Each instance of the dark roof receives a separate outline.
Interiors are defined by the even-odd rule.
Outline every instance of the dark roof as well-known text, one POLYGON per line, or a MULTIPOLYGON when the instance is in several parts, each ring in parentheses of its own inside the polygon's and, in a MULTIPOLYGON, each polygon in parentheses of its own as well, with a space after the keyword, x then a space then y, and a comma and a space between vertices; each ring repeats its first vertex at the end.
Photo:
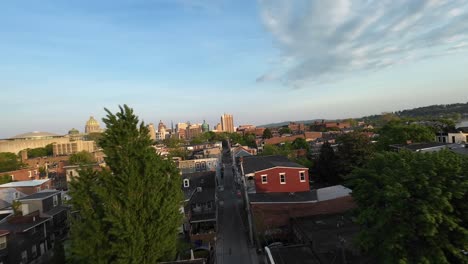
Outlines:
POLYGON ((187 260, 181 260, 166 262, 161 262, 161 264, 193 264, 203 264, 207 263, 207 260, 203 258, 199 258, 201 259, 187 260))
POLYGON ((315 190, 307 192, 285 193, 253 193, 249 194, 249 199, 251 203, 294 203, 317 202, 317 194, 315 190))
POLYGON ((36 221, 32 222, 22 223, 11 223, 7 221, 0 224, 0 229, 5 230, 7 230, 15 232, 23 232, 33 227, 43 223, 52 218, 50 218, 36 217, 36 221))
POLYGON ((389 145, 391 147, 399 149, 403 148, 406 149, 413 151, 424 150, 422 149, 439 148, 445 148, 449 146, 450 145, 446 143, 436 142, 430 142, 426 143, 415 143, 406 145, 402 144, 389 145))
POLYGON ((43 191, 35 193, 34 194, 23 197, 17 200, 42 200, 57 194, 61 192, 59 191, 43 191))
POLYGON ((0 199, 0 209, 6 208, 11 206, 11 204, 6 201, 2 199, 0 199))
POLYGON ((195 191, 197 187, 202 187, 202 189, 207 188, 215 188, 215 184, 216 172, 214 171, 206 171, 204 172, 199 172, 184 174, 182 174, 182 179, 188 179, 189 181, 189 187, 183 187, 183 183, 182 186, 182 190, 184 193, 185 200, 191 199, 190 198, 195 191))
POLYGON ((460 131, 464 133, 468 133, 468 127, 459 127, 455 129, 458 131, 460 131))
POLYGON ((254 173, 255 172, 276 167, 288 167, 301 168, 305 168, 305 167, 297 163, 290 161, 287 157, 276 155, 271 156, 249 156, 243 157, 243 163, 242 165, 244 170, 244 174, 254 173))
POLYGON ((451 152, 452 151, 458 154, 468 155, 468 147, 459 147, 457 148, 451 148, 451 152))
POLYGON ((311 247, 307 245, 294 245, 292 246, 286 246, 270 248, 271 253, 275 263, 280 264, 320 264, 320 262, 315 255, 311 247))
POLYGON ((197 214, 192 214, 190 220, 191 223, 196 222, 201 222, 211 220, 209 221, 214 221, 216 220, 216 216, 214 211, 212 212, 203 213, 197 214))
POLYGON ((340 214, 335 214, 319 215, 294 219, 293 222, 293 228, 300 231, 309 241, 314 244, 317 251, 322 253, 332 251, 337 249, 337 244, 339 244, 338 237, 341 237, 345 239, 345 247, 349 249, 353 249, 356 247, 353 243, 355 237, 359 231, 359 225, 353 221, 350 214, 346 213, 342 213, 340 214))
POLYGON ((197 203, 203 203, 216 200, 215 199, 215 188, 208 187, 210 188, 201 187, 201 191, 195 190, 193 194, 190 199, 190 203, 192 204, 197 203))
POLYGON ((46 212, 43 213, 49 216, 53 216, 63 211, 67 210, 67 207, 62 206, 58 206, 46 212))

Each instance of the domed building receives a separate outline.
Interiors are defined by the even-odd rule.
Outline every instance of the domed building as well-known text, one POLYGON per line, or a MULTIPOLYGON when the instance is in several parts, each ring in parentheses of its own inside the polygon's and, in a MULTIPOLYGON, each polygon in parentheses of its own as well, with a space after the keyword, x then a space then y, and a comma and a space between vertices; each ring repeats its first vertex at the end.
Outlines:
POLYGON ((4 140, 0 140, 0 152, 11 152, 16 154, 22 150, 30 148, 31 149, 44 147, 49 144, 56 143, 64 143, 69 142, 69 138, 65 136, 47 132, 33 131, 35 132, 31 132, 20 134, 4 140))
POLYGON ((68 135, 71 141, 81 140, 84 137, 80 134, 79 130, 78 130, 74 128, 73 127, 70 131, 69 129, 68 135))
POLYGON ((204 119, 202 126, 202 132, 204 133, 209 131, 209 126, 204 119))
POLYGON ((89 120, 86 123, 85 128, 85 132, 86 134, 93 133, 101 133, 102 131, 98 122, 92 115, 89 120))

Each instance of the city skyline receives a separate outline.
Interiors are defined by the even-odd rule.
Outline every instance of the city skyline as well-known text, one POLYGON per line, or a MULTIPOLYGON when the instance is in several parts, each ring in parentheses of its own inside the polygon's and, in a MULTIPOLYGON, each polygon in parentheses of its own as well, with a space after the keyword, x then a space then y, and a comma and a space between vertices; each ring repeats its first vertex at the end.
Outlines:
POLYGON ((49 1, 29 2, 23 6, 13 2, 1 2, 0 31, 4 40, 0 43, 0 87, 2 94, 0 101, 7 111, 0 116, 3 127, 0 139, 35 130, 62 133, 74 127, 82 131, 84 122, 93 114, 100 123, 105 114, 104 107, 115 110, 119 104, 128 104, 145 123, 194 121, 200 123, 205 119, 212 127, 218 123, 219 115, 225 112, 235 115, 235 125, 246 124, 260 125, 275 122, 294 120, 350 118, 429 105, 465 102, 468 97, 467 80, 464 67, 468 44, 468 4, 463 1, 334 1, 330 2, 282 1, 271 4, 266 1, 147 1, 101 1, 97 3, 89 0, 74 3, 49 1))

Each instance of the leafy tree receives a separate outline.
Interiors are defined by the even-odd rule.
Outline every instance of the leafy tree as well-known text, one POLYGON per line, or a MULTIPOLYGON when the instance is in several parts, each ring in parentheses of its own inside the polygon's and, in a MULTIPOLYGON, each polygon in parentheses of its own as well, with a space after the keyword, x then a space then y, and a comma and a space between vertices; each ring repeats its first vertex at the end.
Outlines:
POLYGON ((75 210, 79 211, 81 220, 72 222, 71 230, 71 245, 72 259, 78 263, 155 263, 165 260, 171 260, 175 257, 178 229, 182 222, 179 210, 182 201, 181 182, 178 169, 172 161, 164 159, 155 153, 144 122, 139 123, 138 118, 128 106, 124 105, 115 115, 106 109, 108 115, 103 120, 107 128, 101 140, 101 146, 106 155, 105 159, 109 169, 98 172, 87 170, 82 171, 79 177, 71 183, 71 202, 75 210))
POLYGON ((184 144, 186 142, 182 139, 175 138, 173 137, 169 137, 171 138, 164 139, 163 142, 167 147, 171 148, 175 148, 180 146, 184 144))
POLYGON ((0 177, 0 184, 4 184, 7 183, 12 182, 12 177, 10 175, 6 174, 1 176, 0 177))
POLYGON ((363 168, 359 168, 353 172, 353 196, 358 206, 357 212, 357 218, 362 227, 359 237, 359 244, 364 251, 374 255, 379 259, 379 263, 466 263, 466 258, 460 250, 468 248, 468 206, 466 202, 468 198, 468 159, 446 150, 435 153, 395 152, 385 152, 376 154, 363 168))
POLYGON ((338 144, 338 150, 337 154, 339 161, 339 168, 338 172, 341 177, 346 177, 354 168, 363 166, 366 162, 371 156, 374 150, 374 148, 369 138, 365 134, 357 132, 351 132, 339 136, 336 140, 338 144))
POLYGON ((292 134, 292 132, 290 128, 288 127, 284 127, 280 128, 278 132, 281 134, 279 135, 288 134, 292 134))
POLYGON ((34 158, 47 156, 47 150, 44 148, 43 147, 39 148, 27 149, 28 158, 34 158))
POLYGON ((81 151, 70 155, 69 160, 70 164, 77 165, 81 165, 94 163, 96 162, 94 157, 93 154, 90 153, 86 151, 81 151))
POLYGON ((334 150, 329 142, 325 142, 321 147, 319 156, 316 164, 318 175, 320 179, 327 182, 331 184, 337 184, 342 181, 338 175, 337 167, 339 163, 337 157, 334 150))
POLYGON ((419 142, 431 142, 435 140, 435 135, 433 131, 428 127, 416 124, 407 124, 399 122, 390 122, 382 127, 379 131, 378 145, 379 149, 385 150, 389 150, 389 145, 394 144, 403 144, 410 140, 414 143, 419 142))
POLYGON ((18 157, 14 153, 6 152, 0 152, 0 172, 4 172, 17 170, 21 168, 23 165, 22 163, 18 161, 18 157))
POLYGON ((53 144, 49 144, 45 146, 46 154, 46 156, 53 156, 53 144))
POLYGON ((103 135, 103 133, 97 132, 92 132, 94 133, 89 133, 89 134, 85 136, 86 140, 91 140, 96 142, 96 145, 100 147, 100 140, 102 139, 103 135))
POLYGON ((273 137, 271 130, 268 128, 266 128, 263 132, 262 138, 264 139, 268 139, 273 137))
POLYGON ((307 149, 305 150, 309 151, 310 147, 306 140, 303 138, 296 138, 292 143, 292 148, 295 149, 307 149))

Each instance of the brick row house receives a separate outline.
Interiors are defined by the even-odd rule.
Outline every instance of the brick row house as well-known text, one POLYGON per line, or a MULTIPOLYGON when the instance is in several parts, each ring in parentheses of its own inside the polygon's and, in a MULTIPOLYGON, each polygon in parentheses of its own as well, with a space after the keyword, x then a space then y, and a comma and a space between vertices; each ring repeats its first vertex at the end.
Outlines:
POLYGON ((209 249, 209 245, 214 243, 216 232, 216 225, 217 221, 216 212, 216 187, 216 171, 208 171, 206 172, 199 172, 182 174, 182 188, 185 198, 185 203, 184 210, 185 216, 184 231, 191 243, 192 243, 197 247, 204 247, 209 249))
POLYGON ((243 178, 245 183, 245 187, 243 191, 247 192, 247 196, 249 201, 250 213, 254 220, 256 233, 261 235, 274 229, 288 228, 291 219, 297 217, 304 217, 314 215, 346 212, 356 206, 350 196, 351 190, 340 185, 332 186, 320 189, 311 189, 309 183, 310 177, 308 168, 294 162, 283 156, 247 156, 239 159, 238 170, 243 178))
POLYGON ((9 214, 4 215, 0 221, 0 263, 6 264, 47 263, 50 259, 56 241, 65 239, 68 233, 68 208, 62 205, 61 192, 54 190, 46 190, 18 199, 21 205, 17 210, 11 210, 9 214))

